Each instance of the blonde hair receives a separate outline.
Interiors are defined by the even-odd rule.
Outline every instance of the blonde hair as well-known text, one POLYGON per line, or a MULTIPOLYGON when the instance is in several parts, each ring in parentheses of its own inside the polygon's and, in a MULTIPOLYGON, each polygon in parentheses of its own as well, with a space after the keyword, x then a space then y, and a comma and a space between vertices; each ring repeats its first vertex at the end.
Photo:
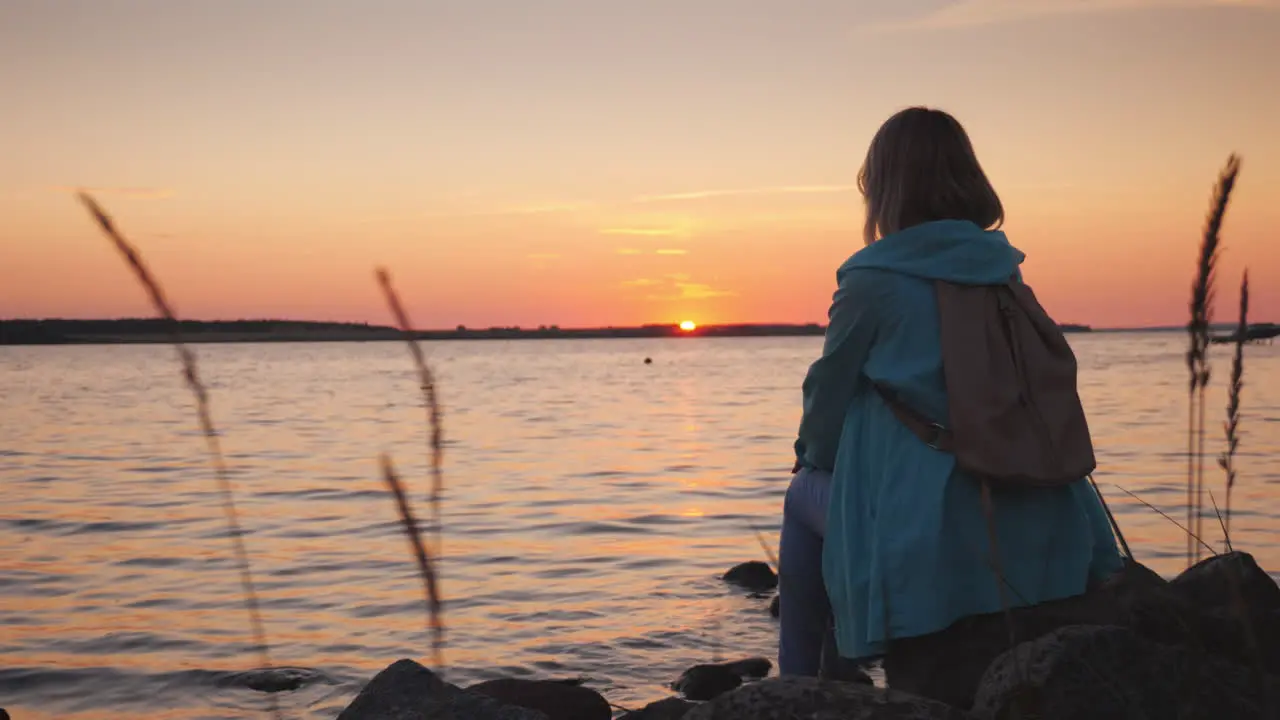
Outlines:
POLYGON ((921 223, 937 220, 968 220, 985 229, 999 227, 1005 219, 1002 203, 980 165, 966 131, 954 117, 943 111, 922 107, 911 107, 895 114, 882 125, 873 138, 858 176, 858 185, 866 206, 864 240, 868 245, 879 238, 921 223))

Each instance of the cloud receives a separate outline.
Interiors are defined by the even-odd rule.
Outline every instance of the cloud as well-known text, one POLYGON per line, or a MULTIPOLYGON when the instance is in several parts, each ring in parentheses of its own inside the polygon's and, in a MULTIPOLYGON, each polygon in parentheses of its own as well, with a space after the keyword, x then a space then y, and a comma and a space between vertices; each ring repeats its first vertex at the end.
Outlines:
POLYGON ((856 191, 856 186, 850 185, 798 185, 796 186, 780 186, 738 189, 718 189, 673 193, 644 195, 633 198, 633 202, 640 203, 697 200, 718 197, 778 194, 814 194, 837 193, 856 191))
POLYGON ((622 286, 628 288, 647 288, 653 291, 645 299, 664 301, 693 301, 735 296, 736 292, 702 283, 693 282, 688 274, 681 273, 669 273, 661 279, 641 278, 623 281, 622 286))
POLYGON ((631 248, 618 248, 616 252, 621 255, 639 255, 643 253, 643 251, 639 249, 631 248))
POLYGON ((544 215, 571 212, 589 207, 591 203, 581 202, 562 202, 556 203, 521 205, 506 207, 499 207, 464 209, 443 209, 395 215, 371 216, 363 218, 359 221, 366 224, 391 223, 417 223, 429 220, 446 219, 485 218, 544 215))
POLYGON ((895 31, 983 26, 1049 16, 1092 14, 1133 10, 1172 8, 1201 8, 1234 7, 1280 10, 1280 0, 955 0, 932 12, 922 15, 863 26, 863 30, 891 32, 895 31))
POLYGON ((566 202, 560 203, 525 205, 506 208, 488 213, 498 215, 518 215, 545 214, 569 212, 581 209, 589 205, 589 203, 581 202, 566 202))
POLYGON ((588 203, 576 202, 523 205, 503 208, 479 209, 466 211, 443 211, 431 214, 430 217, 438 218, 493 217, 501 217, 555 214, 571 212, 587 207, 588 203))
POLYGON ((664 227, 654 228, 622 227, 616 228, 605 228, 598 231, 604 235, 617 235, 651 237, 665 237, 679 234, 683 234, 684 231, 676 228, 668 228, 664 227))
POLYGON ((129 199, 142 200, 153 200, 166 199, 174 196, 175 192, 171 189, 163 188, 139 187, 88 187, 56 186, 50 189, 55 192, 72 194, 80 192, 85 192, 91 195, 101 195, 121 197, 129 199))
POLYGON ((554 253, 533 253, 526 256, 530 259, 539 260, 558 259, 561 255, 554 253))
POLYGON ((658 249, 654 252, 658 255, 667 255, 669 256, 684 255, 688 254, 688 250, 684 249, 658 249))
POLYGON ((680 282, 675 284, 677 292, 674 296, 657 296, 652 299, 675 300, 698 300, 736 296, 736 292, 723 289, 718 289, 706 284, 680 282))

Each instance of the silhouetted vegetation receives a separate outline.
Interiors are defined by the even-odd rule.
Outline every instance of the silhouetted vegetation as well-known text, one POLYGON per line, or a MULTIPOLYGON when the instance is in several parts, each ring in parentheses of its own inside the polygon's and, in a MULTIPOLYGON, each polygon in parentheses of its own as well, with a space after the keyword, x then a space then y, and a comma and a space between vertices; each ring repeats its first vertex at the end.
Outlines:
MULTIPOLYGON (((826 326, 818 324, 729 324, 700 326, 692 331, 681 330, 677 325, 649 324, 636 327, 564 328, 554 325, 528 329, 517 327, 468 328, 460 325, 453 329, 411 331, 410 338, 418 340, 499 340, 700 337, 772 337, 823 336, 826 326)), ((405 336, 401 329, 364 323, 351 323, 269 320, 198 321, 181 320, 177 328, 188 343, 267 342, 355 342, 403 340, 405 336)), ((163 318, 86 320, 70 319, 0 320, 0 345, 167 343, 171 335, 173 322, 163 318)), ((1090 332, 1088 325, 1061 325, 1065 332, 1090 332)))
MULTIPOLYGON (((1187 490, 1187 528, 1202 538, 1202 513, 1204 498, 1203 475, 1205 404, 1205 394, 1211 375, 1208 354, 1210 339, 1209 330, 1213 314, 1215 271, 1220 242, 1220 230, 1240 166, 1239 158, 1233 154, 1228 159, 1216 186, 1205 225, 1190 302, 1190 318, 1188 323, 1189 345, 1186 360, 1190 377, 1189 390, 1187 490)), ((1188 537, 1187 552, 1187 566, 1200 559, 1199 548, 1188 537)))
MULTIPOLYGON (((263 669, 271 669, 270 653, 253 581, 250 562, 236 508, 230 478, 221 449, 219 435, 213 423, 207 388, 201 381, 195 356, 185 345, 182 327, 162 287, 152 274, 135 248, 118 232, 110 218, 88 194, 80 193, 79 197, 106 236, 123 257, 146 292, 160 319, 158 323, 170 332, 169 339, 177 351, 185 381, 195 398, 199 425, 209 451, 224 511, 227 530, 240 576, 243 598, 249 617, 251 631, 263 669)), ((273 716, 280 718, 279 708, 274 695, 268 695, 268 705, 273 716)))

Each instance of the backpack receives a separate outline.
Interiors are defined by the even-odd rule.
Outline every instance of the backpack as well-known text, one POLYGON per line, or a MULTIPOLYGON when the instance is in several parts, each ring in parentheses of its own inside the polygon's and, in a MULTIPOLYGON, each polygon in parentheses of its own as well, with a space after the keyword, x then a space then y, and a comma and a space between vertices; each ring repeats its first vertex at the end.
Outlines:
POLYGON ((1057 487, 1077 482, 1094 472, 1096 462, 1087 421, 1077 392, 1077 361, 1061 329, 1046 313, 1030 288, 1015 276, 1004 284, 972 286, 935 281, 941 331, 941 354, 950 414, 945 425, 926 417, 899 399, 889 387, 877 383, 877 389, 900 421, 931 448, 956 455, 957 467, 994 488, 1057 487))

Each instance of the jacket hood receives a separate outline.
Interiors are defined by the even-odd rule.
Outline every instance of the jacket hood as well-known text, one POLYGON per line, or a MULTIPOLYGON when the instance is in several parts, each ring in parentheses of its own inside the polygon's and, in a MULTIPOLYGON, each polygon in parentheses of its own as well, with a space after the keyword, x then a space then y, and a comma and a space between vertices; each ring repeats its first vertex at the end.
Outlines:
POLYGON ((874 269, 888 271, 928 280, 940 280, 957 284, 978 285, 1003 283, 1017 272, 1026 255, 1010 244, 1003 232, 996 230, 984 230, 971 221, 943 220, 923 223, 886 236, 855 253, 838 271, 837 277, 841 278, 851 269, 874 269))

